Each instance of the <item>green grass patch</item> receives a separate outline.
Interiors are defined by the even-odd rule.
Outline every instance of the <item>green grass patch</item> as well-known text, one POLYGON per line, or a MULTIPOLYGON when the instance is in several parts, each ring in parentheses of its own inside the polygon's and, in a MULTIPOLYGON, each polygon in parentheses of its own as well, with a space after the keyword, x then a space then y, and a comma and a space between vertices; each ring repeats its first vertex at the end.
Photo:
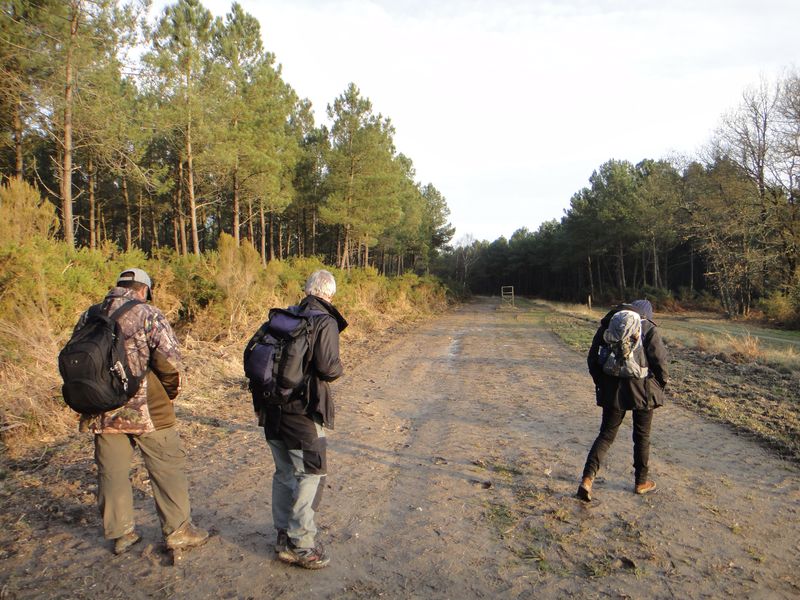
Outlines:
POLYGON ((499 502, 489 502, 485 512, 487 519, 498 532, 502 534, 508 533, 516 524, 518 520, 518 515, 508 506, 499 502))
POLYGON ((589 322, 583 318, 560 313, 550 313, 545 318, 545 323, 550 331, 551 331, 573 350, 583 353, 588 351, 597 328, 597 324, 589 322))
POLYGON ((511 480, 514 476, 518 476, 523 474, 522 470, 514 465, 497 462, 488 462, 485 467, 507 480, 511 480))

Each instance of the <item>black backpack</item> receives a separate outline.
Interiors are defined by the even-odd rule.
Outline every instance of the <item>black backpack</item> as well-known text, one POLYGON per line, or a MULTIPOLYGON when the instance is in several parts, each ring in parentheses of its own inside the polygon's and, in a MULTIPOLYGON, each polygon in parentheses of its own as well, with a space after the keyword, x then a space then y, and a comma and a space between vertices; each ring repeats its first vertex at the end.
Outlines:
POLYGON ((310 318, 315 315, 326 315, 324 311, 301 311, 299 307, 294 306, 287 309, 274 308, 269 311, 267 320, 251 338, 244 350, 244 369, 253 397, 254 406, 256 410, 265 405, 282 405, 304 396, 308 379, 308 367, 313 355, 310 318))
POLYGON ((63 380, 62 393, 66 404, 75 411, 84 415, 92 415, 116 409, 124 405, 138 391, 143 377, 133 377, 129 367, 122 332, 117 320, 141 301, 131 299, 110 315, 105 315, 100 304, 89 308, 87 319, 83 326, 75 332, 59 354, 59 370, 63 380))

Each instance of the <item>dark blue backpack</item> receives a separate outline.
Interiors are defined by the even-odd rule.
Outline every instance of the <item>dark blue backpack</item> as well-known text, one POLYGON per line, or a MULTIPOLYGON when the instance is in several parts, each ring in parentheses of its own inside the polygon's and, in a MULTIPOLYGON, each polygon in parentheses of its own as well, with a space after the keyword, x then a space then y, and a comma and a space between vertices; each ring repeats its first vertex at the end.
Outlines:
POLYGON ((244 350, 244 369, 253 397, 254 405, 257 411, 262 405, 282 405, 305 394, 308 377, 308 366, 312 358, 313 350, 311 343, 312 335, 311 316, 328 314, 321 311, 301 311, 299 307, 294 306, 287 309, 274 308, 269 311, 268 319, 251 338, 244 350))

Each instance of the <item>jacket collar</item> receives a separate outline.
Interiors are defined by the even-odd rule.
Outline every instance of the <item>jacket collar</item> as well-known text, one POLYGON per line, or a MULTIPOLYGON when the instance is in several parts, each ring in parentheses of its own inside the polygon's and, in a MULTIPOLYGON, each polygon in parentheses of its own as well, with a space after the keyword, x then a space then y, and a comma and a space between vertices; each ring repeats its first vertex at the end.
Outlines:
POLYGON ((111 288, 102 302, 101 305, 107 309, 115 300, 122 299, 127 301, 132 300, 140 301, 140 299, 132 289, 116 286, 111 288))
POLYGON ((322 298, 314 295, 308 295, 300 303, 300 308, 306 310, 317 310, 325 312, 334 318, 337 322, 339 332, 343 331, 348 325, 348 323, 335 306, 322 298))

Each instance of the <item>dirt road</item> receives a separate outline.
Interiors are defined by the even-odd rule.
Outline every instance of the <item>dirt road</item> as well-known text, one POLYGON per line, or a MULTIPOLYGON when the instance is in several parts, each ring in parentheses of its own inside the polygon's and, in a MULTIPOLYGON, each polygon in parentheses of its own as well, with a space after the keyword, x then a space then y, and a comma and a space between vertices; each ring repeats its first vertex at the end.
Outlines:
POLYGON ((800 592, 800 485, 797 466, 776 458, 753 442, 672 404, 658 411, 653 425, 651 468, 660 490, 645 497, 634 496, 629 422, 624 425, 594 488, 599 501, 586 506, 573 498, 585 455, 600 423, 583 357, 568 349, 541 326, 541 314, 497 310, 496 302, 483 300, 462 307, 390 341, 364 359, 337 385, 337 430, 329 435, 329 475, 319 522, 333 560, 329 569, 310 573, 275 561, 269 502, 271 463, 261 431, 256 428, 242 383, 236 348, 202 357, 202 370, 217 384, 192 392, 181 407, 182 431, 190 458, 194 519, 216 534, 175 568, 167 564, 142 467, 135 470, 137 516, 145 539, 127 555, 114 558, 102 538, 93 503, 91 444, 85 437, 44 459, 15 497, 28 502, 28 510, 0 536, 2 598, 379 598, 796 598, 800 592), (57 485, 47 476, 59 463, 57 485))

